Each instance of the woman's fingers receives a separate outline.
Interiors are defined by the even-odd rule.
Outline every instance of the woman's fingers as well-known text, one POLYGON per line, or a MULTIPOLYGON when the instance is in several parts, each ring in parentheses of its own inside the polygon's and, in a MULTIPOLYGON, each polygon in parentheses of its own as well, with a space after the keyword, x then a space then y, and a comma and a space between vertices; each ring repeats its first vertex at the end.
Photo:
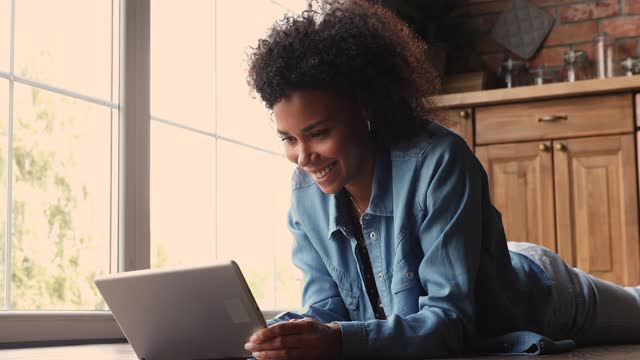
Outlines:
POLYGON ((303 359, 307 360, 329 358, 334 357, 336 349, 327 348, 327 345, 333 342, 330 326, 321 323, 314 319, 306 318, 296 321, 291 321, 276 324, 266 329, 263 329, 256 333, 245 346, 247 350, 251 351, 253 356, 260 360, 267 359, 303 359))
MULTIPOLYGON (((266 339, 273 335, 272 330, 268 330, 274 328, 272 327, 280 326, 278 325, 282 323, 276 323, 266 328, 258 330, 251 336, 249 341, 255 341, 259 339, 266 339)), ((291 322, 300 321, 304 319, 299 319, 295 318, 297 319, 292 319, 287 321, 287 322, 291 322)))
POLYGON ((273 338, 265 342, 259 343, 253 343, 251 342, 246 344, 245 348, 250 351, 254 352, 259 351, 266 351, 279 350, 301 348, 307 345, 309 341, 309 334, 297 334, 295 335, 281 336, 273 338))
POLYGON ((314 326, 313 322, 305 319, 298 321, 291 321, 279 323, 273 325, 267 328, 262 329, 257 332, 250 338, 250 342, 255 343, 261 343, 267 341, 276 337, 283 336, 291 335, 304 332, 309 330, 314 326))

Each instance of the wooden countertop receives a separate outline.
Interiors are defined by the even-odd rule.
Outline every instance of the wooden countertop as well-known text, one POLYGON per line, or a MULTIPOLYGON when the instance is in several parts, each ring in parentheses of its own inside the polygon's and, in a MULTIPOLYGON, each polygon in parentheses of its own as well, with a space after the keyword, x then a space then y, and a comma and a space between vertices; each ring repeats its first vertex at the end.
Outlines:
POLYGON ((436 103, 441 107, 445 108, 488 105, 503 103, 537 100, 552 98, 599 94, 626 91, 640 90, 640 75, 628 77, 618 77, 606 79, 598 79, 578 81, 573 83, 554 83, 538 86, 527 86, 508 89, 501 89, 477 91, 472 92, 449 94, 436 97, 436 103))

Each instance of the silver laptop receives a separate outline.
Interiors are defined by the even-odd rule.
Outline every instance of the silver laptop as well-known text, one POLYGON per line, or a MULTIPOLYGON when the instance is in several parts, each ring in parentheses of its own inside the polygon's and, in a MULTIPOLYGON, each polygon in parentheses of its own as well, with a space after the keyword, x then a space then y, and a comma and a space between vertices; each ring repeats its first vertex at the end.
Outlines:
POLYGON ((254 332, 266 326, 265 320, 237 264, 233 261, 203 266, 143 270, 126 272, 99 277, 95 282, 121 329, 139 358, 149 360, 176 360, 242 358, 250 357, 250 353, 243 346, 254 332))

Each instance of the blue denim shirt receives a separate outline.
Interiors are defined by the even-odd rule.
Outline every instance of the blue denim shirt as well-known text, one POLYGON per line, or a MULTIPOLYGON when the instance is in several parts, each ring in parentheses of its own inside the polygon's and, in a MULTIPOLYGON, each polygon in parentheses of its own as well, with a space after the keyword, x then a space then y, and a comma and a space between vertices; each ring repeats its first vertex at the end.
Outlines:
POLYGON ((414 142, 389 149, 377 146, 372 192, 369 205, 362 218, 362 228, 381 301, 388 320, 376 320, 367 295, 357 261, 356 241, 349 217, 351 213, 344 192, 329 195, 322 192, 310 177, 299 168, 293 174, 292 202, 287 223, 295 238, 292 259, 304 276, 302 314, 283 313, 269 324, 302 316, 312 317, 324 322, 337 322, 342 329, 343 355, 347 357, 433 357, 460 354, 470 349, 481 340, 521 330, 540 332, 550 292, 549 281, 542 269, 527 256, 508 251, 500 214, 490 202, 486 172, 461 137, 435 123, 430 123, 414 142))

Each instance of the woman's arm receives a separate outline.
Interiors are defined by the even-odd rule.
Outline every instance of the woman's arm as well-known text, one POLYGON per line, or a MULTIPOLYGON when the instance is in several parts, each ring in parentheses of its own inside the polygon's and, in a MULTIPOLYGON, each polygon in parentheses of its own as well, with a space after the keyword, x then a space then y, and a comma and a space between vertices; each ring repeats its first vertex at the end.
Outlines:
POLYGON ((267 322, 269 327, 255 333, 251 338, 245 348, 253 353, 254 357, 261 359, 323 359, 335 357, 340 353, 342 337, 340 328, 334 321, 349 321, 350 317, 339 291, 337 285, 329 273, 320 256, 303 230, 300 223, 295 219, 293 204, 288 216, 288 226, 294 237, 294 243, 292 257, 295 264, 304 274, 303 300, 304 308, 301 314, 286 312, 267 322))
POLYGON ((269 321, 269 325, 293 319, 300 319, 306 317, 312 317, 324 323, 339 321, 349 321, 350 317, 341 296, 336 283, 329 273, 321 258, 296 218, 294 204, 288 214, 288 227, 294 237, 292 256, 293 262, 304 274, 304 282, 302 300, 304 307, 301 314, 286 312, 269 321))

